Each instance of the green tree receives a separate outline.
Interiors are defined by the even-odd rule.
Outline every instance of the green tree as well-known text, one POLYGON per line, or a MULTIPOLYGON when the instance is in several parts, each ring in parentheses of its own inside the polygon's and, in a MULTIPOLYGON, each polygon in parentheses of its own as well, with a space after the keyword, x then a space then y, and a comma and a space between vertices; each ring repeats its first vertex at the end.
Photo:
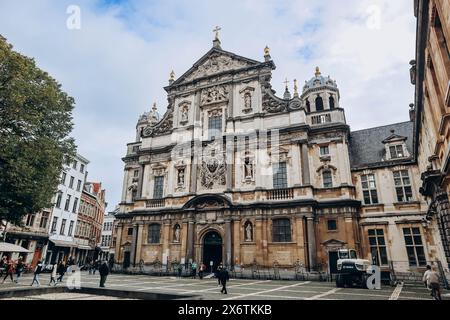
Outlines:
POLYGON ((74 100, 61 90, 61 86, 45 72, 37 67, 35 61, 12 50, 12 46, 0 34, 0 218, 19 225, 25 215, 50 207, 52 197, 56 192, 62 170, 67 160, 75 155, 75 142, 69 135, 73 128, 72 117, 72 111, 74 107, 74 100))

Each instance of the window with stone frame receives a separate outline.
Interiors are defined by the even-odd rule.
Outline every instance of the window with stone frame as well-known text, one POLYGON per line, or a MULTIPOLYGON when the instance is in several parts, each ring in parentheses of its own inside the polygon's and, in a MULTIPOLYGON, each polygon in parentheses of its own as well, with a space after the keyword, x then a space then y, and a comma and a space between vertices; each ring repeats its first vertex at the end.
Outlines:
POLYGON ((70 177, 69 188, 73 189, 74 179, 76 179, 72 176, 70 177))
POLYGON ((164 176, 156 176, 154 182, 154 186, 153 199, 161 199, 163 198, 164 188, 164 176))
POLYGON ((326 170, 322 172, 323 186, 325 188, 331 188, 333 187, 333 183, 332 172, 330 170, 326 170))
POLYGON ((159 244, 160 242, 160 236, 161 228, 160 224, 155 224, 157 223, 149 225, 148 230, 148 243, 153 244, 159 244))
POLYGON ((287 167, 287 163, 285 162, 279 162, 278 164, 274 165, 273 170, 273 188, 276 189, 284 189, 288 188, 287 167))
POLYGON ((68 236, 72 236, 73 229, 74 223, 74 221, 70 221, 68 233, 68 236))
POLYGON ((62 192, 58 192, 57 197, 56 206, 57 208, 61 208, 62 196, 62 192))
POLYGON ((324 105, 322 97, 318 96, 315 100, 316 106, 316 111, 324 111, 324 105))
POLYGON ((67 175, 64 171, 62 174, 62 175, 61 179, 60 184, 65 185, 65 183, 67 175))
POLYGON ((80 191, 81 189, 81 185, 82 181, 80 180, 78 180, 77 187, 77 189, 75 190, 80 191))
POLYGON ((335 109, 335 100, 333 96, 334 95, 330 95, 329 99, 329 103, 330 109, 335 109))
POLYGON ((327 227, 328 231, 337 231, 338 227, 337 229, 337 220, 335 219, 330 219, 328 220, 327 221, 327 227))
POLYGON ((399 171, 394 171, 393 173, 395 186, 397 197, 397 201, 401 203, 405 202, 409 202, 413 200, 412 188, 408 170, 403 170, 399 171))
POLYGON ((291 230, 291 224, 289 219, 277 219, 272 221, 272 241, 276 243, 287 243, 292 241, 291 230))
POLYGON ((61 224, 60 231, 60 235, 64 235, 65 231, 65 228, 67 220, 65 219, 63 219, 61 224))
POLYGON ((50 212, 44 211, 43 211, 41 215, 40 224, 39 223, 39 228, 46 229, 47 227, 48 222, 50 214, 50 212))
POLYGON ((367 205, 377 204, 379 203, 375 178, 375 174, 368 174, 366 175, 362 175, 361 178, 362 191, 363 191, 364 204, 367 205))
POLYGON ((133 234, 133 228, 128 228, 127 233, 128 236, 132 236, 133 234))
POLYGON ((75 169, 76 171, 78 163, 75 159, 73 162, 73 169, 75 169))
POLYGON ((420 230, 417 226, 412 228, 408 227, 409 228, 403 228, 404 237, 409 264, 412 267, 423 267, 427 265, 426 257, 425 255, 422 238, 420 230))
POLYGON ((306 101, 306 110, 309 114, 311 112, 310 103, 310 102, 307 98, 306 101))
POLYGON ((32 227, 34 224, 35 219, 36 215, 37 214, 29 214, 27 215, 26 226, 28 227, 32 227))
POLYGON ((379 266, 384 265, 382 266, 388 265, 388 260, 387 251, 384 233, 384 229, 368 229, 368 237, 371 255, 372 257, 372 263, 379 266))
POLYGON ((70 202, 71 198, 71 195, 67 195, 67 198, 65 204, 65 209, 63 210, 68 211, 69 211, 70 202))
POLYGON ((58 218, 59 217, 54 217, 53 220, 52 224, 51 231, 52 234, 56 233, 58 218))
POLYGON ((404 158, 405 156, 404 148, 403 145, 396 145, 394 146, 390 146, 389 149, 390 153, 390 157, 391 159, 395 159, 404 158))
POLYGON ((75 197, 72 210, 72 213, 77 213, 77 209, 78 201, 79 199, 75 197))
POLYGON ((329 156, 330 154, 329 146, 321 146, 320 149, 320 156, 325 157, 325 156, 329 156))
POLYGON ((443 28, 440 16, 438 11, 437 8, 434 8, 435 12, 435 16, 434 23, 433 27, 436 33, 437 38, 440 44, 439 48, 441 52, 441 56, 443 60, 444 64, 444 65, 447 69, 447 71, 449 71, 450 65, 450 52, 448 43, 443 28))
POLYGON ((222 134, 222 116, 220 115, 215 115, 217 116, 212 116, 208 118, 208 139, 211 140, 219 138, 222 134))

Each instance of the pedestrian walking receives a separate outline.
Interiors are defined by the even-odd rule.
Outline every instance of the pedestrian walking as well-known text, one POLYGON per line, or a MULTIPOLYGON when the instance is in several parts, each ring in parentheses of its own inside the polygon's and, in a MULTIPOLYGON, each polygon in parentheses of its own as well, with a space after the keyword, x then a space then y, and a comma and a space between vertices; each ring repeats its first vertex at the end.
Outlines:
POLYGON ((197 263, 195 262, 193 262, 191 267, 192 269, 192 278, 195 279, 196 279, 197 267, 197 263))
POLYGON ((6 266, 7 268, 7 257, 5 256, 4 255, 0 261, 0 276, 1 278, 6 271, 7 271, 6 266))
POLYGON ((206 268, 205 264, 202 262, 200 263, 199 272, 199 278, 202 279, 203 279, 204 271, 205 273, 206 268))
POLYGON ((215 276, 218 280, 218 286, 220 286, 221 285, 220 274, 223 269, 223 263, 221 262, 217 268, 216 273, 215 271, 215 276))
POLYGON ((182 273, 183 267, 181 263, 180 263, 177 268, 178 274, 178 278, 182 278, 182 273))
POLYGON ((106 261, 105 261, 100 265, 99 269, 100 277, 100 287, 105 287, 105 283, 108 275, 109 273, 109 268, 106 261))
POLYGON ((38 287, 40 287, 39 275, 42 273, 43 269, 43 265, 41 261, 39 261, 35 269, 33 279, 31 285, 32 287, 36 281, 38 287))
POLYGON ((67 268, 64 261, 60 261, 58 265, 57 274, 58 272, 59 276, 57 279, 58 282, 62 282, 64 276, 67 270, 67 268))
POLYGON ((221 293, 226 294, 227 294, 227 290, 226 286, 227 282, 229 279, 229 274, 226 268, 222 268, 222 269, 219 274, 219 278, 222 286, 221 293))
POLYGON ((58 269, 58 264, 56 263, 54 263, 52 269, 50 281, 49 285, 50 287, 53 282, 54 286, 56 286, 57 285, 56 278, 57 273, 58 269))
POLYGON ((436 300, 442 300, 441 293, 440 279, 439 275, 436 271, 436 267, 427 266, 427 270, 424 275, 423 280, 425 282, 426 282, 427 287, 431 289, 431 296, 436 300))
POLYGON ((3 279, 2 284, 3 284, 8 276, 10 277, 12 283, 13 282, 14 282, 13 276, 14 272, 14 263, 10 258, 7 263, 5 267, 6 271, 6 274, 3 279))
POLYGON ((99 270, 100 265, 100 261, 96 260, 95 260, 93 264, 93 274, 94 276, 97 270, 98 268, 99 270))
POLYGON ((18 283, 19 283, 19 280, 24 270, 25 264, 23 263, 23 259, 24 258, 20 257, 16 265, 16 278, 15 282, 18 283))
POLYGON ((88 266, 89 270, 89 271, 90 276, 93 272, 94 264, 93 260, 90 260, 89 263, 89 268, 88 266))

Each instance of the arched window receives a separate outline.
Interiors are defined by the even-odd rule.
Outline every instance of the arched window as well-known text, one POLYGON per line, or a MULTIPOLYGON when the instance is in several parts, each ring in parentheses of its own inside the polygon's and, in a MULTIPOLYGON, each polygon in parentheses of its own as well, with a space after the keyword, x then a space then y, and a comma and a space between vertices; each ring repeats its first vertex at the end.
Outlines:
POLYGON ((311 112, 310 109, 311 111, 310 107, 310 103, 308 99, 306 99, 306 108, 308 113, 311 112))
POLYGON ((319 96, 318 96, 315 101, 316 105, 316 111, 322 111, 324 110, 324 106, 323 99, 319 96))
POLYGON ((323 187, 326 188, 332 188, 333 186, 332 176, 332 172, 329 170, 325 170, 327 171, 323 171, 322 175, 323 179, 323 187))
POLYGON ((334 109, 335 107, 335 101, 333 96, 331 95, 330 94, 329 101, 330 109, 334 109))
POLYGON ((292 241, 291 232, 291 227, 290 220, 288 219, 275 219, 277 220, 273 220, 272 231, 272 238, 273 242, 277 242, 282 243, 290 242, 292 241))
POLYGON ((159 244, 160 242, 160 228, 161 230, 160 224, 151 224, 150 226, 149 224, 148 237, 148 243, 155 244, 159 244))

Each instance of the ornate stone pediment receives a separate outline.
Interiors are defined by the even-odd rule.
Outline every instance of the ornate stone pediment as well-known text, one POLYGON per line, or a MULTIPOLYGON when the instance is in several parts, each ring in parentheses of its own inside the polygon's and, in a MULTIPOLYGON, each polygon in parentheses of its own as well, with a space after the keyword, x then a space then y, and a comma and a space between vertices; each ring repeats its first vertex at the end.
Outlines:
POLYGON ((231 53, 217 48, 213 48, 205 55, 190 69, 176 81, 175 80, 174 85, 193 81, 193 80, 211 76, 225 72, 242 69, 260 64, 259 62, 243 57, 231 53))

